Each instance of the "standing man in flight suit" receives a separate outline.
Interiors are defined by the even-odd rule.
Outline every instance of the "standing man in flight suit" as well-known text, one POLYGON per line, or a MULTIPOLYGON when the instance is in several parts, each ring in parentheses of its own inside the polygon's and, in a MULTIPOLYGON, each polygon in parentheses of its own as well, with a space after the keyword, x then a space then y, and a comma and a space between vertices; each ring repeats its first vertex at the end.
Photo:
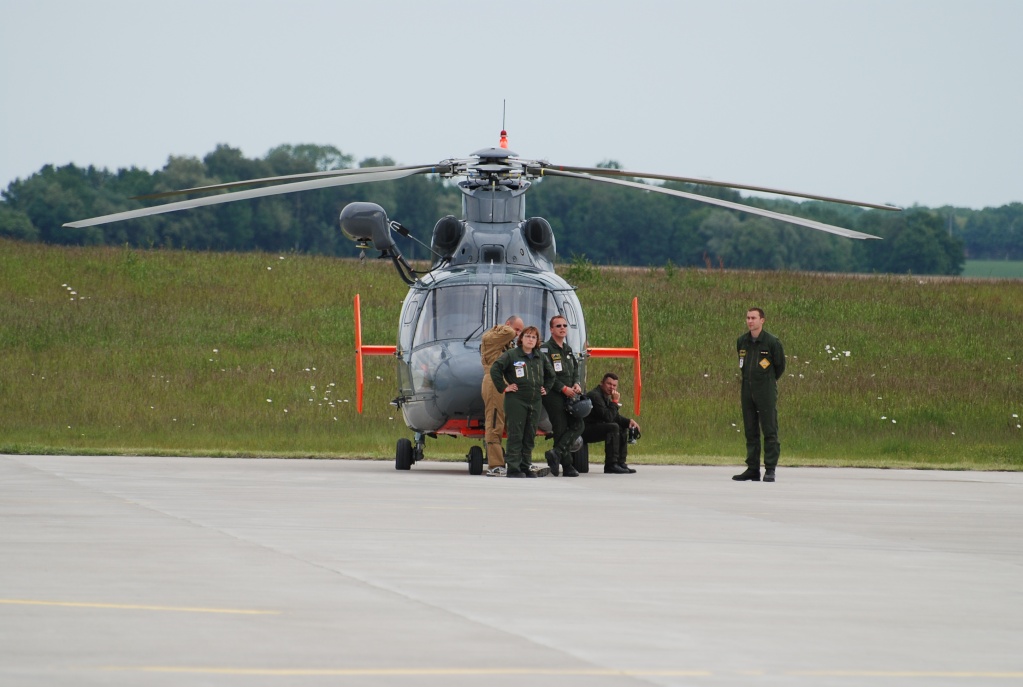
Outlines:
POLYGON ((571 446, 582 434, 585 424, 584 419, 567 413, 566 402, 583 392, 580 384, 578 359, 566 339, 568 332, 568 320, 559 314, 550 319, 551 338, 541 346, 541 352, 546 355, 554 371, 553 387, 548 390, 542 401, 552 425, 554 447, 545 453, 545 457, 553 475, 557 476, 559 463, 563 468, 564 477, 575 477, 579 474, 573 465, 571 453, 571 446))
POLYGON ((523 319, 514 315, 507 319, 505 323, 496 325, 483 334, 480 349, 483 368, 482 394, 485 405, 485 440, 488 462, 487 476, 505 476, 506 468, 502 440, 505 430, 504 396, 495 387, 490 374, 490 368, 503 352, 514 346, 515 340, 524 327, 523 319))
POLYGON ((780 443, 778 438, 777 403, 777 381, 784 373, 786 362, 782 344, 779 339, 763 329, 765 318, 762 308, 750 308, 746 314, 746 323, 749 331, 738 338, 736 347, 742 381, 741 390, 741 401, 747 449, 746 470, 731 479, 738 481, 760 481, 760 460, 761 456, 760 435, 762 429, 764 440, 764 482, 774 482, 776 469, 780 454, 780 443))

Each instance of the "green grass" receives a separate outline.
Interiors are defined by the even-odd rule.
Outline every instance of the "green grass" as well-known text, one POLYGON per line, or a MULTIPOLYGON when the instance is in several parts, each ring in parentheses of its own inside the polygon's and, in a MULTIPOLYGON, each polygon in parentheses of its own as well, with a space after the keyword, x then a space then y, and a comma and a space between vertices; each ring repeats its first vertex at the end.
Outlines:
MULTIPOLYGON (((389 264, 291 255, 197 253, 51 247, 0 240, 0 453, 104 453, 393 458, 396 439, 410 434, 389 402, 396 392, 394 363, 384 357, 367 358, 367 395, 364 415, 355 411, 352 298, 361 293, 365 342, 392 343, 404 288, 389 264)), ((592 346, 631 345, 630 302, 639 296, 643 371, 642 439, 632 458, 637 463, 740 463, 743 453, 734 342, 743 331, 745 307, 758 304, 767 311, 767 329, 783 339, 790 362, 779 400, 784 464, 1023 470, 1023 408, 1018 330, 1023 281, 924 280, 916 277, 851 277, 796 273, 728 272, 687 269, 580 270, 575 266, 592 346)), ((590 368, 590 387, 605 367, 620 371, 628 410, 634 389, 630 362, 595 359, 590 368)), ((471 443, 443 437, 427 444, 427 457, 462 458, 471 443)))
POLYGON ((997 260, 966 260, 963 275, 966 277, 1023 279, 1023 261, 997 260))

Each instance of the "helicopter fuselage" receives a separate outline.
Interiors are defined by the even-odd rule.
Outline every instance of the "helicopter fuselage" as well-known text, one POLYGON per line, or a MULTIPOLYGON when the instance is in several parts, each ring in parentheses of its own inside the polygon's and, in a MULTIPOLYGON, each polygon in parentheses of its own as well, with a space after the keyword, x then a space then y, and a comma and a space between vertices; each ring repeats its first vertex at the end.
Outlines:
POLYGON ((553 232, 545 219, 525 217, 523 196, 530 182, 520 181, 513 187, 469 183, 459 184, 463 194, 463 220, 448 216, 436 224, 432 245, 436 258, 433 269, 412 284, 402 306, 396 350, 399 396, 395 399, 408 427, 421 434, 481 435, 484 428, 484 406, 480 389, 484 372, 480 357, 480 339, 487 329, 516 315, 539 329, 545 339, 549 334, 548 322, 556 314, 569 319, 568 343, 577 351, 585 351, 586 333, 582 309, 573 287, 555 273, 553 263, 556 253, 553 232))

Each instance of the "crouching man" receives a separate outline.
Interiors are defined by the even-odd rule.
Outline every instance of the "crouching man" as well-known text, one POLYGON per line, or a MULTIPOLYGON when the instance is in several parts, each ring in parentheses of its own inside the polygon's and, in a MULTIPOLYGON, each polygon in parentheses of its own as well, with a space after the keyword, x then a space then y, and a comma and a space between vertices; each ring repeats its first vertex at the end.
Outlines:
POLYGON ((608 474, 628 474, 637 472, 627 465, 627 455, 630 430, 638 436, 641 427, 633 420, 620 415, 620 395, 618 391, 618 375, 609 372, 604 375, 600 384, 587 394, 593 405, 591 412, 585 417, 585 428, 582 435, 584 442, 591 443, 605 441, 605 463, 604 472, 608 474))

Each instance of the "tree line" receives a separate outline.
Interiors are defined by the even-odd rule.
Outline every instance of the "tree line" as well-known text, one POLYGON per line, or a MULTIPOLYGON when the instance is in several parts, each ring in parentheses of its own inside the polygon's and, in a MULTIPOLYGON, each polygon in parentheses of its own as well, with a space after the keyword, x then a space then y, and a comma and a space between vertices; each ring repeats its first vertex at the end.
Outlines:
MULTIPOLYGON (((1023 259, 1023 202, 981 210, 915 207, 896 213, 823 203, 744 197, 734 190, 670 182, 666 186, 805 217, 884 237, 885 241, 854 241, 760 217, 672 197, 572 179, 548 178, 535 182, 527 202, 527 214, 546 217, 554 228, 560 258, 624 265, 722 266, 732 268, 931 274, 960 274, 965 258, 1023 259)), ((427 245, 436 221, 446 214, 460 215, 460 193, 448 181, 432 176, 415 176, 392 182, 354 185, 282 195, 154 216, 82 229, 63 228, 65 222, 142 207, 131 197, 219 183, 355 167, 355 159, 335 147, 305 144, 276 146, 261 158, 247 159, 240 150, 223 144, 202 158, 171 157, 160 171, 48 165, 28 178, 14 181, 1 193, 0 236, 28 241, 77 245, 126 245, 134 247, 229 251, 284 251, 339 256, 354 256, 354 246, 338 231, 337 216, 344 205, 357 199, 377 203, 427 245)), ((412 259, 428 257, 426 249, 409 243, 401 248, 412 259)), ((358 168, 394 164, 390 158, 364 158, 358 168)))

